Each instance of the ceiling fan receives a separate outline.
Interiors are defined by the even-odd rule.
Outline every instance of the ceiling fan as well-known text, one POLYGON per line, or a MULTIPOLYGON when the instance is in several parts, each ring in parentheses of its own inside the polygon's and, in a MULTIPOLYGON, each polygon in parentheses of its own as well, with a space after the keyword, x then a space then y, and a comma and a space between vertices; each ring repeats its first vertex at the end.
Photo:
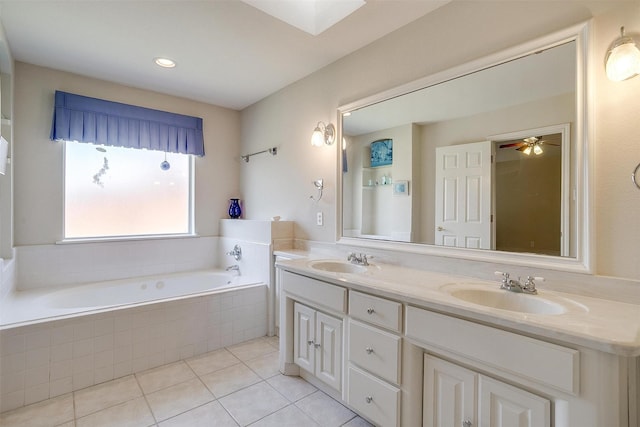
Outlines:
POLYGON ((555 146, 559 146, 559 144, 549 143, 541 139, 543 137, 530 137, 522 139, 522 141, 500 145, 499 148, 504 148, 519 147, 515 149, 522 152, 526 155, 530 155, 533 150, 534 155, 539 155, 543 153, 542 145, 545 144, 555 146))

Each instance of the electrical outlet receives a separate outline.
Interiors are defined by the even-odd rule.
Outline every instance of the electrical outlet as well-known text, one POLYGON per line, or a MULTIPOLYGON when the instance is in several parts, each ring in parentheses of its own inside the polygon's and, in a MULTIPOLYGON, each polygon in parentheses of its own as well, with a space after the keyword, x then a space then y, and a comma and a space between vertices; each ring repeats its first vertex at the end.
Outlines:
POLYGON ((323 224, 323 213, 321 212, 317 212, 316 219, 316 223, 318 226, 322 226, 323 224))

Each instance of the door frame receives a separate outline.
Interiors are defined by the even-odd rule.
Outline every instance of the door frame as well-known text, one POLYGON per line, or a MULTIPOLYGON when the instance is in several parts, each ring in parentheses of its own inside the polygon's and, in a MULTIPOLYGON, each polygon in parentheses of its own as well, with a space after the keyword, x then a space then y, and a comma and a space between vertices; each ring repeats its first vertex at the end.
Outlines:
MULTIPOLYGON (((494 153, 498 144, 502 142, 517 139, 521 139, 536 135, 553 134, 557 133, 561 134, 561 207, 560 212, 561 218, 560 225, 561 237, 560 248, 561 252, 560 256, 565 257, 570 256, 571 244, 571 202, 575 200, 575 183, 571 184, 571 126, 569 122, 561 124, 506 133, 488 136, 487 139, 493 142, 493 149, 494 153)), ((492 194, 492 206, 495 208, 495 190, 492 194)), ((493 225, 497 221, 495 209, 494 210, 493 225)), ((495 227, 493 227, 494 233, 493 237, 495 242, 495 227)), ((494 179, 492 179, 493 186, 495 184, 494 179)))

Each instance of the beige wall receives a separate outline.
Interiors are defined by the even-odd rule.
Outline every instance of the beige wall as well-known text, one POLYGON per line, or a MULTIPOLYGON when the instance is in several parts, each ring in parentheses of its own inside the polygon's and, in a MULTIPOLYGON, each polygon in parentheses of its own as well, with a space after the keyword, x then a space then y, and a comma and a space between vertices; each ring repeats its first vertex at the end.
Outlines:
POLYGON ((242 114, 242 149, 249 152, 276 145, 280 148, 279 155, 244 165, 241 170, 242 195, 247 201, 247 216, 258 219, 278 215, 297 222, 296 236, 331 243, 335 238, 335 195, 337 146, 314 148, 309 143, 311 132, 318 120, 336 122, 336 107, 390 88, 593 18, 592 34, 594 111, 593 115, 595 158, 594 171, 595 233, 592 237, 597 246, 595 269, 597 274, 640 279, 640 265, 637 261, 637 243, 640 239, 640 192, 630 183, 629 174, 640 160, 640 147, 636 136, 640 134, 640 121, 637 116, 640 88, 640 78, 621 83, 609 82, 604 74, 603 63, 606 50, 618 35, 620 26, 625 24, 628 34, 640 37, 640 1, 536 1, 494 2, 455 1, 376 42, 249 107, 242 114), (326 190, 322 201, 315 206, 308 198, 312 193, 312 179, 325 178, 326 190), (318 209, 325 212, 325 226, 315 226, 315 213, 318 209))
POLYGON ((63 144, 50 142, 49 138, 55 90, 61 90, 104 99, 200 117, 204 120, 205 157, 196 158, 195 207, 195 231, 202 236, 218 236, 218 218, 225 217, 229 198, 238 194, 239 164, 240 114, 235 111, 179 98, 123 86, 112 83, 18 62, 15 67, 14 136, 14 226, 16 246, 55 243, 63 238, 63 144))

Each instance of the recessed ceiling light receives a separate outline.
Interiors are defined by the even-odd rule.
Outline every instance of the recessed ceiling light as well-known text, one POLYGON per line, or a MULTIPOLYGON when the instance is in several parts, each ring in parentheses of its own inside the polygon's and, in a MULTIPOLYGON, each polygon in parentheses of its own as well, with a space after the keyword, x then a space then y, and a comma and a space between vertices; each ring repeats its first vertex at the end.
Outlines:
POLYGON ((177 65, 176 64, 173 60, 166 58, 160 57, 154 58, 154 62, 159 66, 165 68, 173 68, 177 65))

